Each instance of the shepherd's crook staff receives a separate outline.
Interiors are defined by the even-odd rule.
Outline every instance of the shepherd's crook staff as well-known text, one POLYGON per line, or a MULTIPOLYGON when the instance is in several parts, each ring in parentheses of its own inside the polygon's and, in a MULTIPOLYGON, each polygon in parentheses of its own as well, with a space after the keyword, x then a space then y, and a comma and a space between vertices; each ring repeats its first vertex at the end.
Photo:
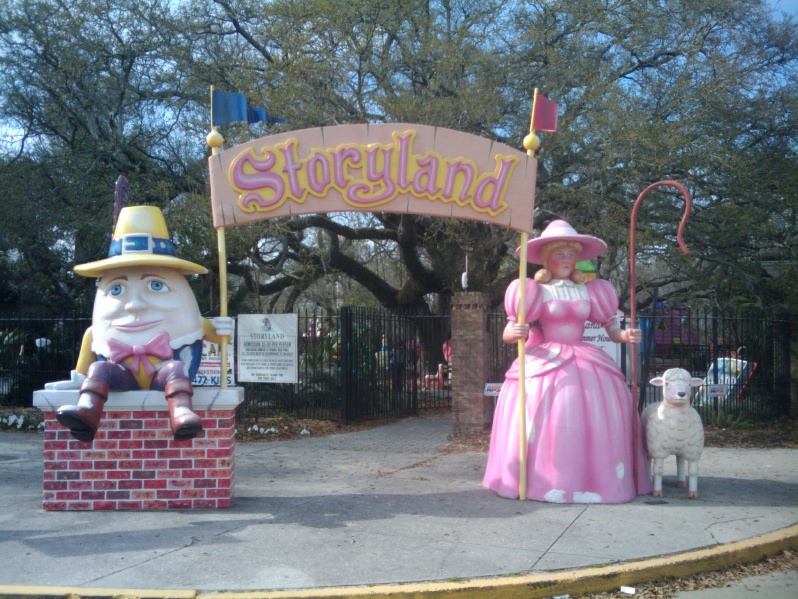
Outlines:
MULTIPOLYGON (((518 363, 518 387, 517 408, 519 433, 519 500, 525 500, 527 488, 527 430, 525 370, 525 347, 526 339, 521 339, 517 341, 518 363)), ((518 324, 524 324, 526 316, 525 309, 527 266, 527 251, 528 233, 524 230, 521 234, 519 262, 518 311, 518 324)), ((538 103, 538 89, 534 88, 533 104, 530 122, 530 133, 523 139, 523 144, 529 156, 534 157, 536 151, 540 146, 540 141, 535 132, 535 116, 538 103)), ((535 189, 532 189, 532 207, 531 214, 534 214, 535 189)))
MULTIPOLYGON (((219 258, 220 312, 220 316, 224 317, 228 316, 228 302, 225 229, 221 225, 217 230, 217 241, 219 258)), ((211 131, 206 138, 206 143, 212 150, 212 155, 217 155, 225 140, 213 124, 213 98, 214 86, 210 86, 211 106, 211 131)), ((220 385, 222 389, 227 388, 228 348, 229 338, 224 335, 221 339, 220 354, 220 385)))
MULTIPOLYGON (((640 193, 633 206, 630 222, 630 311, 630 325, 631 329, 636 329, 636 301, 635 245, 636 223, 639 206, 644 197, 652 190, 661 186, 674 186, 683 194, 685 201, 685 210, 677 231, 677 242, 683 254, 688 255, 689 251, 684 243, 682 235, 691 209, 691 196, 687 189, 680 183, 670 180, 664 180, 650 185, 640 193)), ((633 418, 633 473, 636 493, 639 493, 638 468, 638 458, 637 447, 639 431, 639 418, 633 418)), ((633 410, 637 413, 638 407, 637 350, 637 346, 635 342, 632 346, 632 394, 633 410)))

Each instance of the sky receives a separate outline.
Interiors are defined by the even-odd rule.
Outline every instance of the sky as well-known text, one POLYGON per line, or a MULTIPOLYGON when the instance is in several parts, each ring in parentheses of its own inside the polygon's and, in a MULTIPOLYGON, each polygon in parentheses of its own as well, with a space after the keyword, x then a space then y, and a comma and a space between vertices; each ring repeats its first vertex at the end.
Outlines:
POLYGON ((794 17, 798 17, 798 0, 768 0, 770 5, 774 7, 778 11, 784 12, 794 17))

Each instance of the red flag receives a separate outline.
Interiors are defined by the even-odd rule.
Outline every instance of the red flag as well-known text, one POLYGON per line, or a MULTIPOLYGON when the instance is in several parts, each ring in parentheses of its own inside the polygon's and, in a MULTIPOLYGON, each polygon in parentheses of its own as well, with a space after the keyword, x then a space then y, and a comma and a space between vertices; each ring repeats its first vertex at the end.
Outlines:
POLYGON ((550 132, 556 132, 557 128, 558 112, 558 105, 538 93, 535 98, 534 112, 532 119, 532 129, 539 131, 550 132))

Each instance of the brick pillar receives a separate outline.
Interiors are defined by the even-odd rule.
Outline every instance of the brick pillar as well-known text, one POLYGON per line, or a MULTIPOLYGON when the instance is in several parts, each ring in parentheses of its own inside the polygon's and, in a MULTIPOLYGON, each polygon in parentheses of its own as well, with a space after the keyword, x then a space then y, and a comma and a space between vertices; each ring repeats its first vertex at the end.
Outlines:
POLYGON ((452 302, 452 380, 451 384, 453 431, 455 435, 486 430, 490 426, 492 419, 493 399, 484 395, 484 386, 487 381, 489 360, 488 317, 490 306, 489 295, 485 293, 469 292, 455 293, 452 302))

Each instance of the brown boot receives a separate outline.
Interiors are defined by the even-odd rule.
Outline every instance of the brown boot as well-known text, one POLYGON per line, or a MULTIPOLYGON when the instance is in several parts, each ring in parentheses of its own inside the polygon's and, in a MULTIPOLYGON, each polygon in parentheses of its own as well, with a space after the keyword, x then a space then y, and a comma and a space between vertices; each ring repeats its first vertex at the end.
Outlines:
POLYGON ((78 405, 68 405, 62 406, 57 410, 56 415, 58 422, 69 429, 72 436, 81 441, 92 442, 97 431, 105 402, 108 396, 108 383, 98 379, 86 378, 81 385, 78 405))
POLYGON ((176 440, 194 439, 202 429, 201 419, 192 410, 192 404, 193 388, 190 381, 186 379, 175 379, 166 384, 165 391, 170 417, 170 424, 176 440))

